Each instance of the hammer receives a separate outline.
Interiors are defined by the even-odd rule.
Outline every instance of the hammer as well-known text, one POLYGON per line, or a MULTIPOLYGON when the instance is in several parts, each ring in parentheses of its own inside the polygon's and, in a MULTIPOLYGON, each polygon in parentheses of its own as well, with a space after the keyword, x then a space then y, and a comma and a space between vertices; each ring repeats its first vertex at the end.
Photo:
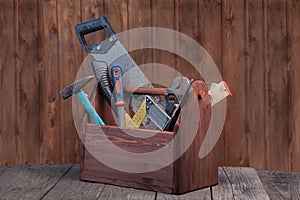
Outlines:
POLYGON ((74 94, 76 94, 79 99, 91 117, 95 124, 104 125, 105 125, 103 121, 99 116, 92 105, 87 96, 87 94, 81 89, 94 77, 92 76, 87 76, 87 77, 80 79, 71 84, 64 89, 60 91, 60 95, 63 99, 67 99, 68 98, 74 94))

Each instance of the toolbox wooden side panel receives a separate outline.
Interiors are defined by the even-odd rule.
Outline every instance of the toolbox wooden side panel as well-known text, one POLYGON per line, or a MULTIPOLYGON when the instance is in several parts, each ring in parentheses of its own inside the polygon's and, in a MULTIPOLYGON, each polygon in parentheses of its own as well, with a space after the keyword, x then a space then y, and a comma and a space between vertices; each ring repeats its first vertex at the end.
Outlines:
MULTIPOLYGON (((174 193, 181 193, 198 189, 218 184, 218 165, 220 153, 216 151, 215 147, 205 158, 201 159, 198 156, 199 151, 207 132, 209 126, 211 115, 211 108, 208 94, 206 97, 198 101, 199 111, 199 125, 196 136, 188 150, 174 163, 174 193)), ((198 95, 200 91, 204 91, 207 94, 207 88, 204 82, 200 81, 195 81, 192 85, 196 98, 201 98, 198 95)), ((182 127, 183 125, 185 130, 183 137, 193 131, 193 127, 185 126, 182 121, 182 127)), ((181 146, 184 141, 184 138, 181 138, 179 146, 181 146)), ((184 116, 183 116, 181 120, 184 120, 184 116)), ((187 118, 186 120, 192 120, 187 118)))
MULTIPOLYGON (((118 185, 143 189, 159 191, 170 193, 172 192, 173 174, 173 166, 172 164, 156 171, 147 173, 127 173, 113 169, 99 162, 94 156, 101 152, 101 158, 103 159, 113 157, 122 163, 122 159, 125 166, 128 160, 135 159, 131 157, 124 157, 115 154, 108 149, 101 148, 101 143, 103 140, 104 135, 99 134, 100 130, 100 126, 93 124, 88 124, 86 128, 86 133, 84 139, 85 144, 84 155, 82 162, 84 167, 81 171, 81 179, 118 185)), ((148 138, 136 138, 125 133, 117 127, 111 126, 102 126, 101 129, 106 135, 116 146, 116 148, 120 148, 130 152, 134 152, 145 153, 153 151, 166 145, 173 137, 173 133, 169 132, 160 132, 155 136, 148 138)), ((145 130, 133 129, 129 131, 133 134, 143 134, 143 132, 152 132, 149 130, 145 130)), ((145 169, 157 164, 151 160, 143 162, 145 169)))
POLYGON ((84 163, 85 169, 81 170, 80 179, 83 180, 91 181, 110 184, 123 186, 136 188, 163 192, 168 193, 172 193, 172 185, 173 169, 172 164, 160 170, 154 172, 144 173, 137 173, 133 174, 131 173, 127 173, 115 170, 108 167, 98 161, 86 150, 85 151, 84 163))

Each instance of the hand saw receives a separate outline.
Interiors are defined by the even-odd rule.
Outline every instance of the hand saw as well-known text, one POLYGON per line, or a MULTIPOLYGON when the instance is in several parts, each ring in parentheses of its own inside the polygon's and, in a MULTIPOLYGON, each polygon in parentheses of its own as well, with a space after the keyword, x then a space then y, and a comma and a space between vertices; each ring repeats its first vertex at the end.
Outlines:
MULTIPOLYGON (((101 62, 105 62, 108 67, 108 72, 110 73, 112 66, 121 66, 124 75, 123 78, 123 85, 126 87, 146 87, 153 88, 151 83, 133 60, 119 40, 115 32, 112 28, 108 20, 105 16, 101 16, 97 19, 80 24, 76 25, 76 33, 81 44, 83 48, 93 56, 96 61, 101 62), (109 38, 105 40, 98 44, 92 45, 88 45, 85 39, 84 35, 103 29, 105 29, 109 36, 109 38)), ((129 104, 134 112, 137 112, 139 106, 143 101, 146 97, 143 95, 125 95, 125 99, 129 104)), ((146 116, 143 122, 144 127, 151 129, 158 129, 146 116)), ((159 96, 153 96, 154 101, 158 104, 162 104, 161 103, 159 96)), ((94 66, 100 66, 99 64, 94 66)))

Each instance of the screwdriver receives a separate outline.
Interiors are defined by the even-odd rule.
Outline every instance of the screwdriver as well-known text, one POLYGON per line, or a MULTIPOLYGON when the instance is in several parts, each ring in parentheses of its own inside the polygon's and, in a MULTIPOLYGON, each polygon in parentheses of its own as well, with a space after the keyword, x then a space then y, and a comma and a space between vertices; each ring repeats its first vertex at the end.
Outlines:
POLYGON ((123 87, 122 68, 119 66, 114 66, 111 68, 111 72, 112 80, 114 88, 115 104, 117 107, 118 123, 120 127, 124 127, 126 126, 125 117, 125 112, 126 114, 124 107, 125 103, 124 100, 123 87))

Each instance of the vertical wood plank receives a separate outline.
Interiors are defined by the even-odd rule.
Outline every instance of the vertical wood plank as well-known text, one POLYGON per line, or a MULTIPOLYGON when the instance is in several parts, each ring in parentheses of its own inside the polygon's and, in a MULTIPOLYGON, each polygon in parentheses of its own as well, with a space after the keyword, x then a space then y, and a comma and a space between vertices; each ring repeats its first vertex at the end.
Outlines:
MULTIPOLYGON (((128 0, 128 29, 131 29, 143 27, 148 27, 152 26, 151 4, 152 2, 151 1, 135 0, 128 0)), ((137 65, 147 64, 148 63, 152 63, 153 58, 152 60, 153 54, 152 49, 139 49, 141 50, 137 50, 130 53, 137 65)), ((131 34, 129 37, 129 46, 133 45, 139 47, 142 42, 148 40, 152 40, 152 38, 148 38, 142 37, 139 35, 131 34)), ((147 76, 149 80, 153 80, 153 73, 152 66, 151 64, 146 67, 142 68, 143 73, 147 76)))
MULTIPOLYGON (((171 87, 173 80, 176 78, 177 74, 175 71, 165 71, 165 68, 161 68, 159 64, 165 65, 175 70, 175 60, 176 56, 172 53, 163 50, 153 49, 153 81, 154 83, 162 85, 166 87, 171 87)), ((152 27, 161 27, 170 29, 175 30, 175 0, 152 0, 152 27)), ((153 43, 168 42, 163 38, 159 37, 159 32, 153 31, 153 43)), ((174 44, 175 37, 170 34, 170 41, 174 44)))
POLYGON ((265 95, 264 72, 265 74, 264 65, 264 24, 263 1, 259 0, 255 0, 253 1, 246 1, 247 15, 245 19, 247 23, 246 36, 247 43, 246 62, 246 109, 247 115, 246 132, 248 139, 248 148, 249 166, 261 169, 265 169, 265 147, 266 143, 265 138, 265 112, 263 112, 265 107, 265 95))
POLYGON ((58 44, 58 36, 56 10, 57 7, 56 0, 51 1, 43 1, 39 3, 39 50, 41 86, 40 95, 41 93, 40 106, 40 127, 41 125, 40 134, 40 163, 61 163, 61 148, 60 121, 59 96, 58 91, 60 90, 59 85, 58 44))
MULTIPOLYGON (((74 81, 77 71, 81 64, 83 60, 82 55, 82 49, 78 40, 75 33, 75 25, 81 22, 81 1, 63 0, 58 0, 57 3, 58 25, 59 37, 59 49, 58 53, 59 57, 59 74, 60 88, 62 89, 74 81)), ((70 99, 64 101, 60 99, 60 103, 61 127, 61 147, 62 163, 70 163, 79 162, 79 142, 76 130, 74 126, 73 118, 72 113, 72 98, 68 98, 70 99)))
POLYGON ((17 100, 17 150, 17 163, 26 164, 39 163, 39 136, 40 132, 39 119, 40 86, 38 62, 38 13, 37 0, 21 0, 14 3, 17 8, 17 39, 16 43, 17 55, 17 93, 18 91, 17 100))
POLYGON ((104 8, 105 15, 107 16, 109 20, 111 25, 117 34, 128 29, 128 14, 129 16, 128 9, 128 4, 129 4, 127 0, 117 0, 113 1, 105 0, 104 3, 105 7, 104 8))
MULTIPOLYGON (((202 47, 207 51, 214 61, 220 72, 222 73, 223 69, 222 62, 222 0, 215 0, 211 1, 209 0, 198 0, 198 24, 199 42, 202 47)), ((223 155, 218 155, 220 165, 224 164, 223 163, 224 157, 224 133, 222 133, 217 144, 216 143, 216 148, 220 148, 215 152, 223 152, 223 155)))
POLYGON ((288 47, 290 51, 290 57, 288 58, 290 70, 291 81, 290 88, 291 86, 290 92, 291 104, 289 108, 290 110, 290 115, 289 120, 291 123, 290 129, 291 137, 289 141, 290 149, 290 160, 291 166, 290 170, 295 171, 300 171, 300 134, 299 136, 300 128, 300 89, 299 85, 300 75, 300 67, 299 69, 300 61, 299 55, 300 51, 300 26, 299 22, 300 16, 300 0, 295 0, 293 1, 288 1, 288 19, 290 32, 289 33, 290 41, 288 47))
POLYGON ((17 148, 16 144, 17 130, 16 111, 17 113, 16 101, 16 97, 17 93, 16 88, 17 87, 16 80, 16 70, 15 56, 16 58, 15 44, 16 40, 15 35, 16 33, 14 24, 16 20, 15 15, 14 5, 14 1, 9 0, 5 0, 0 3, 0 69, 0 92, 1 96, 0 101, 0 119, 1 117, 0 126, 0 166, 7 165, 15 165, 17 162, 17 148))
MULTIPOLYGON (((176 30, 182 33, 187 35, 193 39, 197 41, 199 41, 198 29, 198 2, 193 0, 177 0, 179 1, 175 1, 175 12, 176 30)), ((197 80, 198 79, 202 79, 200 74, 187 62, 183 59, 177 56, 176 59, 176 69, 185 76, 191 79, 197 80)), ((177 48, 181 48, 180 45, 179 47, 175 47, 177 48)), ((197 58, 194 59, 197 60, 197 58)))
POLYGON ((288 85, 287 66, 287 53, 286 6, 286 0, 275 0, 273 1, 268 1, 267 8, 268 8, 267 21, 268 25, 267 34, 268 62, 267 70, 268 76, 268 93, 265 95, 268 95, 268 129, 266 137, 267 142, 266 149, 266 165, 268 169, 274 170, 278 169, 283 170, 288 170, 289 166, 288 147, 288 114, 289 102, 287 83, 288 85))
POLYGON ((224 129, 225 133, 225 165, 247 166, 247 144, 245 132, 245 119, 246 115, 245 106, 245 77, 245 59, 244 52, 245 48, 244 5, 244 1, 234 0, 224 0, 222 9, 223 17, 223 39, 223 77, 228 83, 234 96, 227 102, 228 110, 224 129))

